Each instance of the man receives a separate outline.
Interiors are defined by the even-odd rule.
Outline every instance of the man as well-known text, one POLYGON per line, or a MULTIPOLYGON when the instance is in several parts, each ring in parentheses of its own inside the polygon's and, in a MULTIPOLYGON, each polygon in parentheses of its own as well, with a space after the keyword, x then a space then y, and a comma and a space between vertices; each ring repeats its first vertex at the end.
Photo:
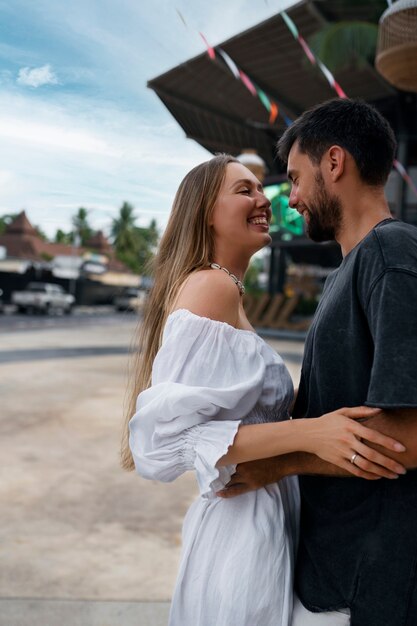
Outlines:
MULTIPOLYGON (((292 184, 290 204, 304 216, 308 234, 315 241, 337 239, 344 257, 341 265, 328 279, 306 342, 300 385, 293 414, 295 418, 317 416, 344 406, 366 405, 383 409, 367 424, 405 443, 406 451, 391 456, 410 469, 417 467, 417 229, 392 219, 383 191, 394 158, 395 140, 391 128, 377 111, 365 103, 339 99, 326 102, 306 112, 285 132, 278 145, 279 156, 288 163, 288 176, 292 184)), ((359 455, 353 453, 347 464, 352 473, 338 469, 311 455, 300 453, 240 465, 222 496, 231 497, 276 481, 285 475, 299 474, 302 500, 301 531, 295 586, 296 592, 293 625, 417 626, 417 471, 393 479, 368 480, 373 466, 359 455)))

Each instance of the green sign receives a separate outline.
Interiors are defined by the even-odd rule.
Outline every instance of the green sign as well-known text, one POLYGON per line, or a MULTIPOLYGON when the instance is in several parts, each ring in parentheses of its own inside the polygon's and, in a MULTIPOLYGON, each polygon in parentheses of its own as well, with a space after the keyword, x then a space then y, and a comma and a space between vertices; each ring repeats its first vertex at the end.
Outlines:
POLYGON ((301 237, 305 235, 304 221, 303 217, 294 209, 289 206, 290 183, 284 182, 277 184, 269 185, 264 188, 264 193, 271 202, 272 214, 272 219, 270 229, 270 233, 279 233, 281 239, 285 241, 291 240, 295 237, 301 237))

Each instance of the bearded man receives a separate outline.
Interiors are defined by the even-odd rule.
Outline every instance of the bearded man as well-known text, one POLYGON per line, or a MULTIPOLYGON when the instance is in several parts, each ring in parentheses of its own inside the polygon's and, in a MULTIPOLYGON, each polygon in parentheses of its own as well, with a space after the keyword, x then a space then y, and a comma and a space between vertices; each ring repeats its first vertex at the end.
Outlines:
POLYGON ((353 453, 350 460, 351 473, 336 468, 311 455, 300 453, 240 465, 222 497, 231 497, 276 481, 285 475, 299 474, 302 500, 300 544, 296 572, 293 626, 415 626, 417 621, 417 473, 412 469, 417 467, 417 228, 392 218, 384 192, 384 186, 392 167, 396 146, 394 135, 386 120, 372 107, 363 102, 338 99, 326 102, 306 112, 289 127, 278 143, 278 154, 287 165, 288 177, 292 184, 290 203, 305 219, 308 236, 315 241, 336 240, 341 246, 343 260, 339 268, 329 276, 306 342, 300 385, 293 413, 294 418, 315 417, 344 406, 380 407, 382 411, 367 424, 401 441, 406 447, 406 452, 389 454, 409 469, 405 476, 370 480, 370 462, 353 453))

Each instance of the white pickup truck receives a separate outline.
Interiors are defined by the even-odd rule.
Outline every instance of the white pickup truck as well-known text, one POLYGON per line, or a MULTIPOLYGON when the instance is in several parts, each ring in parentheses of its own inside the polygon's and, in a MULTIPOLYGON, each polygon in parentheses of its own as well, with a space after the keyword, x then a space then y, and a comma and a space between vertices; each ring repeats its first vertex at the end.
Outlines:
POLYGON ((71 313, 75 300, 74 296, 66 293, 60 285, 40 282, 32 282, 27 285, 26 290, 13 292, 11 298, 12 303, 17 306, 18 311, 23 313, 30 312, 38 312, 47 314, 52 312, 71 313))

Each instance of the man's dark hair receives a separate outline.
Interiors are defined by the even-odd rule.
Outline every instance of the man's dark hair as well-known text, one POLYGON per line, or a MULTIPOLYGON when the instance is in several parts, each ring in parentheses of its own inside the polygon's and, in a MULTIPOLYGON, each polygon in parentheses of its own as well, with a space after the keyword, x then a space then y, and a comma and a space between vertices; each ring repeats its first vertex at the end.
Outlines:
POLYGON ((392 129, 385 118, 373 107, 362 101, 347 99, 333 99, 316 106, 305 112, 288 128, 278 142, 277 147, 278 155, 285 164, 292 146, 296 141, 300 151, 308 156, 312 162, 318 165, 327 149, 334 145, 339 145, 349 152, 356 163, 361 179, 369 185, 384 185, 392 168, 396 147, 396 140, 392 129))

